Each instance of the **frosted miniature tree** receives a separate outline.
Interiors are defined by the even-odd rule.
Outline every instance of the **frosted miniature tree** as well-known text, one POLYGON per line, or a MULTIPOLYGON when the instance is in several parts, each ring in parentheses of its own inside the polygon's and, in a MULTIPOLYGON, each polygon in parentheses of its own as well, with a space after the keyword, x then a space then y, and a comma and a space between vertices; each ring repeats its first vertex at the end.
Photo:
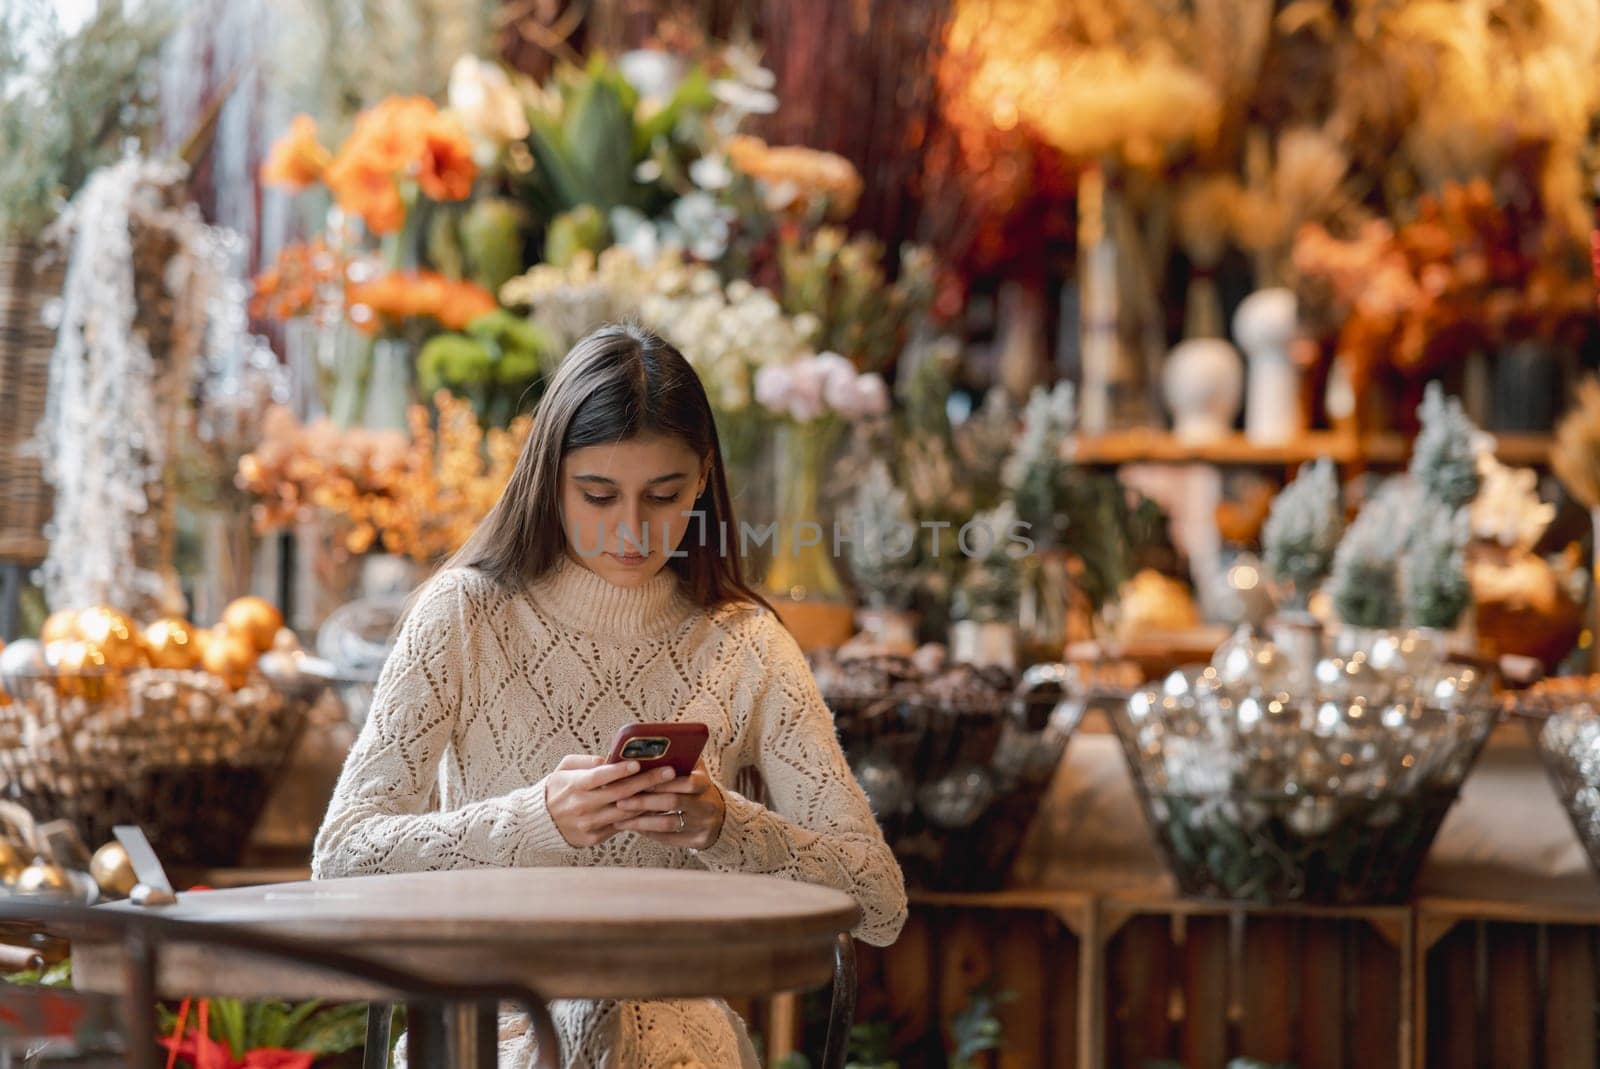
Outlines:
POLYGON ((1403 565, 1405 607, 1410 621, 1414 626, 1445 629, 1453 628, 1471 601, 1472 593, 1466 570, 1465 549, 1471 533, 1469 515, 1466 509, 1454 509, 1437 502, 1425 502, 1412 530, 1403 565))
POLYGON ((1398 545, 1406 528, 1406 518, 1416 506, 1416 494, 1399 479, 1390 480, 1360 512, 1340 542, 1334 556, 1329 584, 1334 609, 1341 622, 1353 627, 1390 628, 1398 626, 1404 618, 1399 586, 1398 545))
POLYGON ((1459 400, 1445 396, 1437 381, 1427 384, 1423 401, 1418 410, 1421 426, 1416 439, 1409 470, 1426 496, 1453 509, 1465 506, 1476 496, 1479 485, 1477 454, 1481 432, 1464 413, 1459 400))
POLYGON ((880 458, 874 458, 844 512, 851 542, 846 543, 847 559, 853 581, 870 608, 905 608, 912 600, 917 584, 915 544, 917 529, 906 492, 895 484, 887 464, 880 458))
POLYGON ((1017 523, 1017 512, 1008 500, 992 510, 976 515, 964 529, 967 533, 962 553, 971 553, 953 597, 952 614, 955 619, 988 622, 1015 622, 1019 609, 1020 569, 1018 555, 1020 544, 1013 540, 1017 523))
POLYGON ((1303 609, 1311 595, 1329 571, 1344 529, 1342 500, 1334 464, 1325 458, 1312 464, 1304 465, 1296 477, 1274 499, 1263 529, 1263 550, 1267 566, 1276 579, 1290 588, 1290 602, 1303 609))
POLYGON ((1064 379, 1048 390, 1041 386, 1034 389, 1025 408, 1017 443, 1002 468, 1002 482, 1012 495, 1018 516, 1047 541, 1058 542, 1065 519, 1059 506, 1062 474, 1069 463, 1064 454, 1064 445, 1074 429, 1076 417, 1075 394, 1072 384, 1064 379))

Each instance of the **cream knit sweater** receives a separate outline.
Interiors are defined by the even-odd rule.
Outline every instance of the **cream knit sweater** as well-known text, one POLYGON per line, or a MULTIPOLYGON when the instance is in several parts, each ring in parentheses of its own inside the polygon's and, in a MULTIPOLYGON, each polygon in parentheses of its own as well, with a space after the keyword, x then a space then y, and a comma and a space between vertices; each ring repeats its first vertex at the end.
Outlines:
MULTIPOLYGON (((765 874, 836 887, 854 895, 864 912, 855 936, 878 946, 894 941, 906 917, 902 875, 839 748, 831 719, 796 641, 768 611, 740 604, 704 611, 682 595, 676 575, 666 568, 638 589, 618 587, 566 557, 554 569, 522 590, 509 589, 470 569, 441 572, 419 598, 382 673, 370 714, 347 760, 314 849, 313 878, 485 866, 637 866, 765 874), (631 721, 702 720, 711 729, 704 762, 725 796, 726 814, 719 840, 705 851, 670 848, 630 832, 581 850, 568 845, 546 810, 544 779, 568 753, 603 755, 618 727, 631 721), (731 790, 736 774, 757 769, 770 796, 770 809, 731 790)), ((561 1000, 551 1006, 570 1069, 734 1069, 756 1065, 742 1022, 719 1000, 629 1002, 561 1000)), ((524 1021, 502 1020, 501 1065, 528 1066, 535 1052, 524 1021)))

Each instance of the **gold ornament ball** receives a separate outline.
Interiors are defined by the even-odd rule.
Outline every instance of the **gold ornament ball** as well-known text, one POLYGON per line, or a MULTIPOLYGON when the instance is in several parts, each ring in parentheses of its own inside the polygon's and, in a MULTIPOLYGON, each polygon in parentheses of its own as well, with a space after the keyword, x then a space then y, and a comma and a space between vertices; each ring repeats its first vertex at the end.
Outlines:
POLYGON ((191 669, 199 662, 201 654, 200 645, 196 638, 196 631, 187 621, 174 617, 156 620, 145 627, 142 637, 146 653, 153 667, 167 669, 191 669))
POLYGON ((272 649, 278 631, 283 625, 282 613, 274 606, 260 597, 246 596, 235 600, 225 608, 221 618, 221 624, 228 632, 243 637, 257 653, 272 649))
POLYGON ((244 686, 257 657, 256 651, 252 644, 243 637, 230 631, 214 632, 203 645, 202 663, 205 670, 219 677, 234 691, 244 686))
POLYGON ((130 894, 137 881, 130 859, 120 842, 113 841, 106 844, 96 851, 92 858, 89 871, 99 889, 108 896, 125 897, 130 894))
POLYGON ((26 863, 21 853, 14 844, 8 840, 0 839, 0 882, 8 886, 14 885, 26 867, 26 863))
POLYGON ((133 668, 144 661, 144 653, 136 625, 124 614, 112 608, 101 606, 79 612, 76 621, 76 635, 85 642, 99 649, 109 667, 120 669, 133 668))
POLYGON ((77 627, 77 612, 73 610, 60 610, 51 614, 45 621, 40 632, 39 641, 47 647, 53 643, 78 638, 77 627))
POLYGON ((16 882, 16 891, 21 894, 52 895, 66 897, 75 894, 67 871, 56 865, 43 862, 36 862, 23 869, 16 882))
POLYGON ((103 697, 108 690, 110 677, 106 675, 106 657, 99 647, 79 639, 70 639, 49 643, 45 648, 45 658, 55 674, 55 685, 58 693, 66 697, 83 697, 94 701, 103 697))

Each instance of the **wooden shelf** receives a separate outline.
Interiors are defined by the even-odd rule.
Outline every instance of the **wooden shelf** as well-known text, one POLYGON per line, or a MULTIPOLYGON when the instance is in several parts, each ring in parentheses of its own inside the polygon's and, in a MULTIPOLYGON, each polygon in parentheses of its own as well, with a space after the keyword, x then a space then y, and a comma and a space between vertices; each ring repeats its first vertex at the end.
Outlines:
MULTIPOLYGON (((1309 431, 1290 444, 1267 446, 1254 444, 1239 433, 1204 443, 1185 443, 1163 429, 1137 428, 1074 439, 1073 456, 1078 462, 1091 465, 1118 465, 1132 463, 1205 463, 1224 466, 1294 466, 1326 456, 1341 464, 1363 463, 1378 466, 1399 466, 1409 459, 1413 438, 1402 434, 1378 434, 1360 438, 1332 431, 1309 431)), ((1553 438, 1545 434, 1497 433, 1497 455, 1508 465, 1546 467, 1553 438)))

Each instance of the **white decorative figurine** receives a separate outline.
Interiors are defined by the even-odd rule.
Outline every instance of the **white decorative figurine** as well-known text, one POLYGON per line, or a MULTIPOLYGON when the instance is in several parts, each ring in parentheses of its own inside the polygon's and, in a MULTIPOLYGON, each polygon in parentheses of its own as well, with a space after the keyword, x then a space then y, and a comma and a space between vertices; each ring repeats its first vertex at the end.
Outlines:
POLYGON ((1227 341, 1215 338, 1199 338, 1184 341, 1174 347, 1168 356, 1163 376, 1165 398, 1173 419, 1176 438, 1187 443, 1203 443, 1226 437, 1230 433, 1242 399, 1244 377, 1238 352, 1227 341))
POLYGON ((1233 334, 1248 359, 1248 381, 1245 411, 1245 433, 1250 442, 1261 445, 1277 445, 1295 440, 1304 430, 1300 393, 1299 371, 1291 360, 1290 347, 1298 323, 1295 295, 1286 287, 1258 290, 1241 302, 1234 316, 1233 334))

